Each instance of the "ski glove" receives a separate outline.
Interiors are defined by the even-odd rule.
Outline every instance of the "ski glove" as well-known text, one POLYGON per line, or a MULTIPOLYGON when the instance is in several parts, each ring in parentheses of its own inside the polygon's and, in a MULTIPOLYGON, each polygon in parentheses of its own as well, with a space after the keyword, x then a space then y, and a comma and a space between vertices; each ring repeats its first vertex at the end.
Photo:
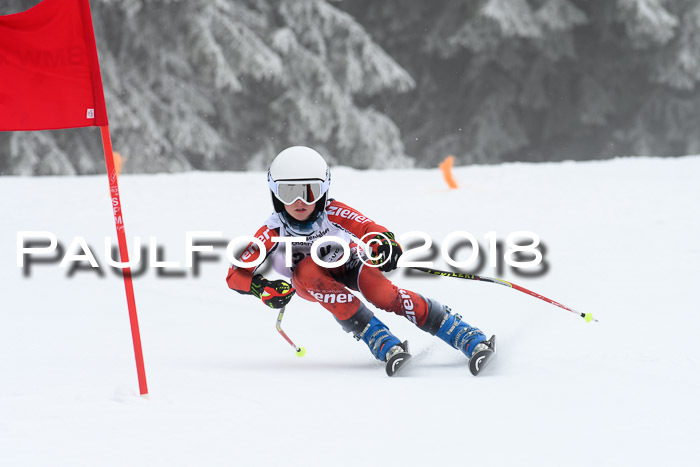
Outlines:
POLYGON ((383 234, 373 237, 374 242, 372 242, 372 264, 377 265, 382 264, 379 268, 380 271, 385 272, 391 271, 397 268, 398 261, 403 252, 401 246, 395 240, 395 235, 391 232, 384 232, 383 234))
POLYGON ((275 280, 271 281, 264 278, 262 275, 259 274, 252 277, 250 293, 261 299, 264 304, 272 308, 281 308, 287 305, 295 293, 295 289, 288 282, 281 280, 275 280))

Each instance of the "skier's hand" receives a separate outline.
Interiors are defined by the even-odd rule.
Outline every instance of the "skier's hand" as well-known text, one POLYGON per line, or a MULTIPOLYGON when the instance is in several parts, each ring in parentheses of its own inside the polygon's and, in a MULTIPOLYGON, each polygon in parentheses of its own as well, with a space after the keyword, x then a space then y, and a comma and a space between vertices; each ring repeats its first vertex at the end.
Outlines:
POLYGON ((261 299, 264 304, 272 308, 281 308, 287 305, 295 293, 295 289, 288 282, 281 280, 275 280, 271 281, 258 274, 252 277, 250 293, 261 299))
POLYGON ((403 252, 401 246, 396 242, 394 234, 391 232, 384 232, 383 234, 375 236, 372 240, 372 264, 379 265, 379 270, 384 272, 391 271, 397 268, 398 261, 403 252))

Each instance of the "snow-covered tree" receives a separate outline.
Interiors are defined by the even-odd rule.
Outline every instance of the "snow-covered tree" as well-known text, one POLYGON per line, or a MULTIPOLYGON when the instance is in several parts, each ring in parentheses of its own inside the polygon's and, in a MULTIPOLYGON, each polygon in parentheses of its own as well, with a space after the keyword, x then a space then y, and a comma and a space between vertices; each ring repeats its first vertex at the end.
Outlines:
MULTIPOLYGON (((380 93, 399 93, 415 86, 409 74, 381 49, 351 16, 323 0, 93 0, 91 4, 114 146, 126 159, 126 172, 263 168, 280 149, 290 144, 307 144, 321 149, 333 162, 360 167, 379 167, 409 164, 397 126, 367 99, 380 93)), ((98 138, 89 129, 65 132, 15 133, 0 135, 1 170, 5 173, 38 173, 47 174, 92 173, 104 170, 98 138)), ((21 11, 39 2, 11 0, 0 8, 0 14, 21 11)))
POLYGON ((431 165, 448 154, 455 154, 463 162, 497 162, 507 160, 543 160, 580 159, 632 154, 675 155, 698 152, 700 119, 698 78, 700 74, 700 4, 694 0, 617 0, 594 2, 579 0, 388 0, 382 2, 359 0, 342 4, 418 82, 414 91, 381 100, 401 130, 407 150, 424 165, 431 165))
MULTIPOLYGON (((499 161, 583 159, 621 155, 674 155, 700 152, 700 4, 695 0, 414 0, 354 1, 296 0, 92 0, 92 9, 115 148, 127 158, 127 171, 263 168, 280 148, 293 144, 315 145, 335 163, 369 168, 410 164, 433 165, 448 154, 455 154, 462 163, 499 161)), ((91 173, 103 170, 99 136, 90 129, 40 133, 0 133, 0 173, 91 173)), ((29 8, 39 0, 6 0, 0 7, 0 14, 29 8)))

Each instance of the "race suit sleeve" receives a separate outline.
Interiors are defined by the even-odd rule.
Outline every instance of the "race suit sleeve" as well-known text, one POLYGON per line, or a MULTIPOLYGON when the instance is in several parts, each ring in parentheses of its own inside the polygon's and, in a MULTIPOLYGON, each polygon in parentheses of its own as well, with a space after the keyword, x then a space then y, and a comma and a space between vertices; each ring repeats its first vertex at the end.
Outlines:
MULTIPOLYGON (((250 263, 254 261, 264 254, 265 258, 279 245, 270 239, 279 235, 279 231, 264 225, 256 232, 255 237, 259 239, 265 246, 265 253, 261 252, 259 246, 251 241, 238 257, 238 261, 250 263)), ((226 282, 230 288, 242 294, 251 294, 251 283, 256 267, 245 268, 232 265, 228 271, 226 282)))
POLYGON ((328 216, 329 221, 336 224, 361 239, 367 234, 372 232, 383 233, 390 230, 365 216, 355 209, 348 206, 338 201, 333 199, 326 208, 326 212, 328 216))

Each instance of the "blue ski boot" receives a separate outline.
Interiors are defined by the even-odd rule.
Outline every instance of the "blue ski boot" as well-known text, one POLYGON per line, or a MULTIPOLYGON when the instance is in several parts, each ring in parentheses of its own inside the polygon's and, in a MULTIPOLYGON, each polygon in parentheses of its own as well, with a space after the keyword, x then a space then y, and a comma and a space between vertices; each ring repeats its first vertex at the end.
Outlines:
POLYGON ((386 363, 386 372, 391 377, 411 359, 407 341, 401 342, 389 330, 363 303, 360 307, 353 316, 346 320, 338 320, 345 331, 353 334, 356 340, 361 340, 366 343, 375 358, 386 363))
POLYGON ((462 320, 461 315, 451 313, 451 309, 431 299, 426 299, 428 306, 428 317, 425 323, 421 328, 425 331, 440 338, 451 346, 461 351, 471 360, 475 347, 486 340, 486 336, 477 328, 471 326, 462 320))
POLYGON ((384 324, 375 317, 373 317, 363 331, 355 336, 355 339, 364 341, 368 346, 373 355, 379 360, 386 361, 387 353, 395 346, 401 346, 400 340, 394 336, 384 324))

